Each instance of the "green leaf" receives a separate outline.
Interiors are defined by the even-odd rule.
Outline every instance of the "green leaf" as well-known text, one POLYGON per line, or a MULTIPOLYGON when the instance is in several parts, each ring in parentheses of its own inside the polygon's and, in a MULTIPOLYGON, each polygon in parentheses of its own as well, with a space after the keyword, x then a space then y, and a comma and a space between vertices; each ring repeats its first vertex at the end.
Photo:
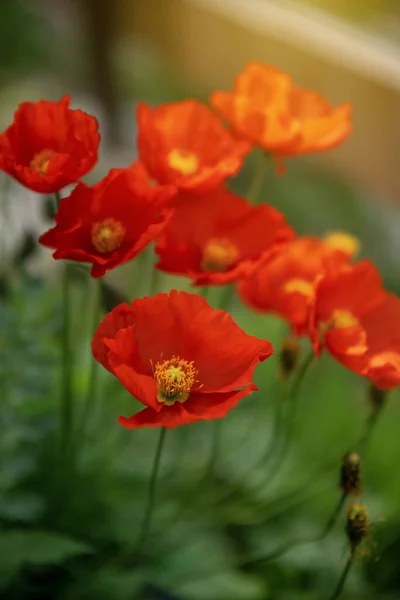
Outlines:
POLYGON ((202 600, 207 597, 213 600, 264 600, 266 597, 266 584, 259 577, 232 572, 218 575, 181 586, 178 590, 186 600, 202 600), (212 589, 212 595, 209 594, 212 589))
POLYGON ((68 559, 81 555, 91 553, 93 550, 87 544, 60 534, 43 531, 13 530, 8 531, 2 531, 0 534, 0 554, 1 558, 0 567, 0 581, 3 585, 9 580, 17 575, 19 570, 26 564, 35 565, 48 565, 61 563, 68 559))
POLYGON ((21 493, 15 492, 5 496, 5 498, 0 500, 0 517, 8 521, 28 522, 32 522, 39 518, 44 513, 44 500, 37 494, 29 492, 21 493))
POLYGON ((85 573, 84 577, 76 582, 66 593, 62 600, 86 600, 90 599, 103 600, 129 600, 142 598, 141 593, 144 587, 145 581, 149 579, 149 574, 145 571, 140 570, 126 571, 110 568, 105 566, 91 575, 85 573))

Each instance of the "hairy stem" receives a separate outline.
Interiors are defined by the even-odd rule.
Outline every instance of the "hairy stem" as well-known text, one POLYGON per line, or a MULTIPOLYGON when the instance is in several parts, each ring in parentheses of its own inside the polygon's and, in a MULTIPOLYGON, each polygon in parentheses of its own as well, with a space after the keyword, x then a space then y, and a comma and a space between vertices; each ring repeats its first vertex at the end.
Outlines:
POLYGON ((139 553, 142 550, 147 540, 150 529, 155 503, 157 480, 163 446, 165 439, 166 429, 162 426, 160 433, 157 447, 151 475, 150 479, 148 496, 140 537, 139 535, 138 549, 139 553))
POLYGON ((268 158, 265 153, 260 151, 258 155, 258 160, 254 171, 254 175, 251 183, 249 189, 246 194, 246 198, 253 204, 256 205, 261 202, 261 192, 266 172, 268 168, 269 162, 268 158))
POLYGON ((64 455, 69 452, 70 438, 73 425, 73 408, 72 385, 72 353, 70 336, 71 324, 70 297, 70 269, 68 264, 65 264, 62 280, 62 301, 63 305, 62 309, 63 317, 62 336, 61 340, 62 360, 61 404, 61 448, 64 455))
POLYGON ((354 561, 353 562, 354 556, 354 552, 351 552, 344 569, 335 589, 329 600, 337 600, 340 596, 343 590, 348 576, 354 561))

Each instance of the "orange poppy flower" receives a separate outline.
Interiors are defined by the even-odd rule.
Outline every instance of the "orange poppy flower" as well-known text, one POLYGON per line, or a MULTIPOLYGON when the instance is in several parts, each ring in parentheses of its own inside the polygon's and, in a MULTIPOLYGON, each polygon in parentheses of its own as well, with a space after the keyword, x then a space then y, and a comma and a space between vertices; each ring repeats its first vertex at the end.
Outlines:
POLYGON ((76 182, 93 168, 98 158, 98 149, 100 138, 96 119, 80 110, 71 110, 69 107, 70 97, 65 95, 60 101, 56 102, 42 100, 36 103, 28 102, 22 103, 15 113, 13 122, 0 136, 0 168, 27 188, 40 193, 54 193, 68 185, 76 182))
POLYGON ((215 91, 210 98, 211 104, 223 119, 230 123, 234 130, 255 145, 279 157, 291 156, 327 150, 339 145, 351 132, 351 107, 346 102, 335 108, 326 99, 314 92, 295 86, 287 74, 263 63, 251 62, 236 78, 232 92, 215 91))
POLYGON ((222 418, 243 398, 257 389, 252 380, 255 367, 274 352, 268 341, 249 336, 240 329, 226 312, 212 309, 203 297, 173 290, 170 294, 162 294, 133 301, 130 307, 123 303, 107 315, 94 335, 92 346, 94 358, 118 378, 130 393, 147 408, 130 417, 119 417, 118 421, 123 426, 130 429, 161 426, 171 428, 197 421, 222 418))
POLYGON ((67 259, 82 262, 92 263, 92 277, 100 277, 107 271, 132 259, 157 237, 171 215, 173 209, 169 208, 169 202, 176 192, 176 188, 169 186, 152 187, 136 177, 134 171, 127 169, 112 169, 105 178, 92 187, 79 183, 69 196, 61 200, 58 212, 55 217, 56 226, 42 235, 39 240, 43 246, 55 249, 54 259, 67 259))
POLYGON ((314 288, 317 278, 329 268, 335 268, 348 262, 356 248, 356 243, 352 236, 337 233, 324 239, 308 236, 302 236, 281 246, 276 254, 260 263, 250 276, 239 282, 237 290, 239 295, 244 303, 251 308, 262 313, 274 313, 287 320, 296 334, 301 335, 308 331, 308 317, 310 306, 314 296, 314 288))
POLYGON ((163 184, 173 184, 179 188, 201 193, 211 190, 239 171, 250 148, 248 143, 237 138, 223 126, 217 116, 206 106, 195 100, 186 100, 175 103, 159 105, 153 109, 145 103, 140 103, 137 108, 138 134, 138 147, 140 158, 146 167, 151 177, 163 184))
MULTIPOLYGON (((341 363, 351 370, 364 375, 369 371, 371 375, 375 368, 380 374, 382 367, 386 368, 396 344, 396 324, 390 320, 399 308, 392 300, 388 300, 388 295, 383 288, 379 272, 369 260, 363 260, 354 265, 347 265, 338 270, 326 273, 316 285, 315 298, 310 315, 310 337, 317 355, 323 346, 341 363), (389 316, 387 321, 384 311, 386 307, 389 316), (393 337, 391 337, 390 328, 392 328, 393 337)), ((379 374, 375 374, 375 379, 379 380, 379 374)))
POLYGON ((277 245, 293 238, 295 234, 286 222, 284 216, 277 210, 266 204, 254 207, 241 197, 224 188, 206 194, 196 196, 195 201, 189 193, 180 193, 175 200, 176 212, 157 241, 156 249, 159 259, 156 268, 169 273, 183 275, 193 279, 196 285, 225 284, 236 280, 248 273, 265 254, 274 250, 277 245))

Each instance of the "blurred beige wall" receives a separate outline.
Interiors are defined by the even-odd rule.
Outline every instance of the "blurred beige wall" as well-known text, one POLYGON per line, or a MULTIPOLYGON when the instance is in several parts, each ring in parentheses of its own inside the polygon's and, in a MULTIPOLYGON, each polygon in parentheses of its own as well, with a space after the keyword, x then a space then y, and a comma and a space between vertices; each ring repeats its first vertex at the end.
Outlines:
POLYGON ((295 8, 290 12, 291 18, 285 20, 270 0, 263 0, 264 6, 257 0, 177 0, 121 0, 121 28, 126 33, 131 32, 154 41, 188 84, 206 92, 216 89, 230 89, 234 77, 248 60, 262 60, 288 71, 298 83, 324 94, 334 102, 349 101, 354 108, 354 132, 347 142, 334 151, 311 158, 316 162, 339 170, 352 179, 394 202, 400 202, 400 59, 400 49, 395 57, 389 46, 375 45, 375 38, 357 40, 339 27, 340 22, 312 20, 312 13, 297 16, 295 8), (266 19, 264 28, 260 26, 256 12, 253 20, 245 18, 245 12, 254 6, 268 9, 271 20, 266 19), (301 29, 303 21, 312 25, 305 31, 301 29), (239 10, 244 7, 242 20, 239 10))

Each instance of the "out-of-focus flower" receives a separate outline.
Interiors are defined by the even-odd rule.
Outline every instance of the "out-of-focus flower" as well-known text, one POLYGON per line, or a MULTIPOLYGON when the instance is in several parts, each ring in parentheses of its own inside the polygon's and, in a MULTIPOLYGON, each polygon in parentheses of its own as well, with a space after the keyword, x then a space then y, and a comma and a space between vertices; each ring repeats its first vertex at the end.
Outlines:
POLYGON ((313 308, 311 312, 310 327, 311 340, 317 353, 321 350, 322 345, 342 364, 351 370, 366 377, 377 387, 383 389, 390 389, 400 385, 400 299, 384 291, 379 273, 370 261, 364 260, 354 265, 348 265, 335 272, 329 272, 317 283, 313 308))
POLYGON ((302 236, 281 246, 276 254, 260 263, 250 276, 240 282, 238 286, 238 294, 246 305, 259 312, 277 314, 287 321, 298 335, 304 335, 308 330, 308 318, 310 306, 314 296, 314 287, 318 277, 328 269, 337 267, 348 262, 352 255, 351 250, 355 248, 355 243, 351 246, 350 241, 351 237, 346 234, 336 234, 336 239, 329 237, 322 239, 310 236, 302 236))
POLYGON ((153 186, 158 184, 151 177, 143 162, 136 160, 131 164, 130 168, 137 179, 143 182, 153 186))
POLYGON ((203 297, 173 290, 170 294, 163 294, 136 300, 129 306, 123 303, 108 314, 98 328, 93 338, 92 347, 94 358, 116 376, 132 395, 147 407, 129 418, 119 417, 119 423, 125 427, 132 428, 164 426, 170 428, 201 420, 210 420, 224 417, 240 400, 258 388, 251 382, 255 367, 274 352, 270 343, 248 335, 239 328, 225 311, 212 309, 203 297))
POLYGON ((326 245, 334 251, 341 252, 345 255, 347 255, 350 257, 355 257, 359 253, 360 247, 360 241, 354 236, 345 232, 339 231, 335 231, 329 233, 324 236, 323 241, 326 245))
POLYGON ((173 184, 179 188, 201 193, 211 190, 239 171, 250 148, 250 144, 236 137, 222 125, 218 117, 206 106, 195 100, 185 100, 180 102, 159 105, 153 108, 144 103, 139 103, 137 110, 138 131, 138 145, 139 157, 146 167, 151 177, 163 184, 173 184))
POLYGON ((224 188, 220 188, 212 192, 194 197, 188 193, 180 193, 175 202, 176 212, 157 241, 156 249, 159 259, 156 268, 169 273, 184 275, 194 280, 196 285, 224 284, 237 280, 251 271, 262 256, 274 250, 276 246, 294 237, 295 233, 289 226, 280 212, 265 203, 255 208, 241 197, 236 195, 224 188))
POLYGON ((252 62, 247 64, 244 71, 236 77, 232 92, 217 91, 212 94, 210 102, 223 119, 232 125, 233 130, 255 145, 279 157, 291 156, 327 150, 339 145, 351 132, 351 107, 346 102, 335 108, 323 97, 312 91, 295 86, 289 76, 277 69, 262 63, 252 62))
POLYGON ((80 110, 71 110, 69 107, 70 97, 65 95, 60 101, 54 102, 42 100, 36 103, 28 102, 22 103, 15 113, 13 122, 0 136, 0 168, 30 189, 42 193, 53 193, 72 183, 76 182, 93 168, 97 161, 99 141, 98 125, 96 119, 80 110))
POLYGON ((112 169, 103 180, 91 187, 80 182, 69 196, 61 200, 60 206, 55 218, 56 226, 42 235, 39 240, 42 245, 54 249, 53 258, 58 259, 67 259, 83 262, 92 263, 92 277, 100 277, 107 271, 134 258, 161 232, 172 212, 168 204, 177 191, 173 186, 160 186, 152 187, 137 178, 131 169, 112 169))
MULTIPOLYGON (((392 294, 386 294, 384 302, 368 313, 361 321, 367 335, 367 344, 368 348, 359 365, 354 365, 354 369, 362 375, 368 378, 375 387, 385 391, 400 386, 400 299, 392 294)), ((381 394, 381 407, 384 401, 381 394)), ((377 402, 377 393, 374 398, 377 402)), ((376 405, 375 410, 380 409, 376 405)))

